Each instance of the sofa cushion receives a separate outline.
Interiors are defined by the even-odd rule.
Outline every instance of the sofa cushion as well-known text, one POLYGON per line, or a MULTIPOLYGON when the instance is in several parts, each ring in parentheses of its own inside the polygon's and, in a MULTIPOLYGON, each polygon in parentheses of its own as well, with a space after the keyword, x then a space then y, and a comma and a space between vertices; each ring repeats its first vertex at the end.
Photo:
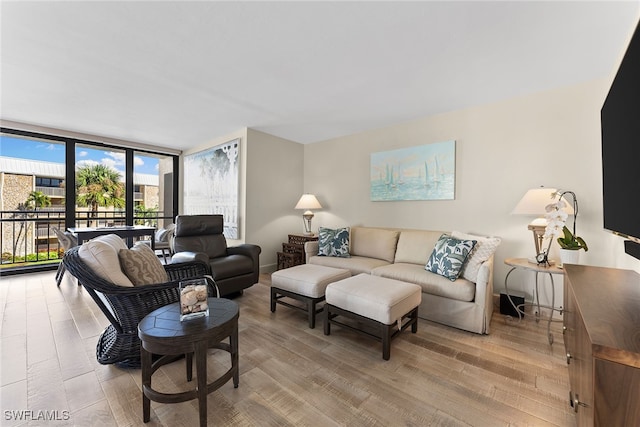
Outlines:
POLYGON ((426 265, 435 245, 439 238, 444 232, 440 231, 406 230, 401 230, 398 241, 394 262, 409 263, 419 264, 421 266, 426 265))
POLYGON ((318 236, 319 248, 318 255, 321 256, 344 257, 350 257, 349 248, 349 227, 344 228, 332 229, 321 227, 320 226, 318 236))
POLYGON ((301 264, 290 268, 282 269, 272 273, 271 278, 272 287, 295 293, 301 295, 313 298, 319 298, 324 296, 326 287, 331 283, 350 277, 351 277, 350 271, 345 269, 330 268, 324 266, 309 264, 301 264))
POLYGON ((132 287, 133 284, 126 275, 122 272, 118 255, 119 249, 127 249, 126 245, 120 237, 114 234, 109 234, 97 237, 81 245, 78 251, 79 256, 96 275, 116 285, 123 286, 132 287))
POLYGON ((130 249, 119 249, 118 256, 122 270, 132 283, 136 286, 151 284, 166 283, 169 279, 167 274, 162 264, 155 254, 154 250, 142 242, 138 242, 130 249))
POLYGON ((352 274, 368 273, 369 275, 374 268, 389 264, 389 262, 380 259, 356 256, 352 256, 349 258, 313 256, 308 259, 310 264, 320 265, 330 267, 346 269, 350 270, 352 274))
POLYGON ((399 233, 399 231, 379 228, 357 227, 351 228, 351 255, 374 258, 386 261, 390 263, 394 262, 399 233))
POLYGON ((394 279, 419 285, 422 289, 422 292, 455 300, 469 302, 474 301, 476 285, 466 279, 460 278, 452 282, 448 278, 425 270, 422 265, 407 263, 396 263, 376 268, 372 271, 373 275, 394 279))
POLYGON ((387 325, 392 324, 420 305, 422 296, 418 285, 365 274, 361 274, 329 284, 326 289, 326 303, 387 325))
POLYGON ((502 240, 498 237, 486 237, 463 233, 458 231, 452 231, 451 236, 458 239, 476 240, 477 242, 473 249, 469 255, 467 261, 464 265, 461 273, 462 277, 470 281, 475 282, 477 281, 477 277, 481 264, 489 259, 495 252, 502 240))
POLYGON ((427 263, 425 269, 434 273, 442 275, 452 281, 456 280, 460 274, 467 258, 477 241, 473 240, 459 240, 443 234, 437 242, 427 263))

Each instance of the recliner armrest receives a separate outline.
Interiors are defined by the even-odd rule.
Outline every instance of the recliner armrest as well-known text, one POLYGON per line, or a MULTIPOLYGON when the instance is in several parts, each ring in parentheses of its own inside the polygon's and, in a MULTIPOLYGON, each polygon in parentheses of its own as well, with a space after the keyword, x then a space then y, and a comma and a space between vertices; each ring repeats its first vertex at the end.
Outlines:
POLYGON ((171 264, 179 263, 192 262, 201 262, 208 266, 209 262, 209 258, 204 252, 198 252, 185 251, 179 252, 174 254, 171 259, 171 264))
POLYGON ((236 254, 243 255, 250 257, 253 261, 255 267, 259 267, 259 256, 261 252, 261 247, 257 245, 252 244, 248 244, 244 243, 246 244, 241 244, 236 246, 228 247, 227 250, 227 254, 232 255, 236 254))

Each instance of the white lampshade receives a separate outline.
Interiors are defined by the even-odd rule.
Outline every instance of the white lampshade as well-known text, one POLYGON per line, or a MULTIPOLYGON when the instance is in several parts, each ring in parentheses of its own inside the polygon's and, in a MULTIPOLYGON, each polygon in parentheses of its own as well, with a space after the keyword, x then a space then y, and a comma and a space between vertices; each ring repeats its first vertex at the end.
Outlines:
POLYGON ((322 207, 315 195, 311 194, 303 194, 297 203, 294 209, 302 209, 306 210, 317 209, 321 209, 322 207))
MULTIPOLYGON (((512 212, 512 214, 523 215, 528 215, 542 217, 545 213, 545 207, 550 204, 558 201, 557 189, 553 188, 540 187, 528 190, 515 207, 512 212), (553 193, 555 197, 551 197, 553 193)), ((568 203, 564 210, 569 214, 573 214, 573 207, 568 203)))
MULTIPOLYGON (((557 189, 553 188, 539 187, 527 191, 513 210, 511 214, 535 216, 536 218, 531 221, 528 225, 528 230, 532 230, 533 234, 536 255, 542 251, 542 245, 547 221, 544 217, 546 210, 546 206, 550 204, 558 201, 557 189)), ((573 208, 568 202, 564 209, 569 214, 573 214, 573 208)))

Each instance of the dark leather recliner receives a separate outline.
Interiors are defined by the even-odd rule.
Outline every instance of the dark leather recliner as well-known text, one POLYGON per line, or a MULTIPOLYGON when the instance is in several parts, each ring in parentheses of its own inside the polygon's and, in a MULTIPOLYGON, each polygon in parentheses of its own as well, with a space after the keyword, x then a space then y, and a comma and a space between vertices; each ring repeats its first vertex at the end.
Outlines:
POLYGON ((261 251, 260 246, 249 244, 227 247, 226 239, 223 233, 223 215, 177 215, 175 222, 175 232, 173 240, 173 249, 175 253, 172 258, 172 263, 181 262, 201 261, 207 264, 222 296, 241 292, 259 281, 259 255, 261 251))

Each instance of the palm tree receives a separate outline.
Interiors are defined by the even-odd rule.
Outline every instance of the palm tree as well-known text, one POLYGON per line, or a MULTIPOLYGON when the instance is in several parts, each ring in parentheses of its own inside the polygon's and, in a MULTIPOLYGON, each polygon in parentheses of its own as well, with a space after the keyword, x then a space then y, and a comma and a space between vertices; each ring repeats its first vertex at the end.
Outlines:
POLYGON ((157 217, 158 207, 146 208, 143 203, 135 207, 135 216, 136 218, 135 223, 140 225, 155 226, 157 225, 157 219, 154 219, 154 217, 157 217))
POLYGON ((19 218, 23 220, 20 223, 20 229, 19 229, 16 237, 13 242, 13 255, 15 256, 19 246, 19 242, 22 237, 25 247, 25 254, 26 252, 26 233, 25 228, 27 228, 27 220, 29 208, 26 203, 19 203, 17 208, 17 212, 11 215, 14 218, 19 218), (25 232, 24 237, 22 234, 24 230, 25 232))
MULTIPOLYGON (((31 191, 24 203, 18 203, 17 212, 12 215, 13 218, 19 218, 24 220, 20 222, 20 228, 13 243, 13 254, 15 255, 19 245, 20 240, 22 238, 26 253, 26 238, 31 224, 27 222, 27 218, 33 217, 33 213, 28 213, 34 210, 38 210, 42 207, 46 207, 51 205, 50 197, 39 191, 31 191)), ((36 233, 38 224, 36 221, 36 233)))
POLYGON ((46 207, 51 206, 51 198, 40 191, 32 191, 29 195, 25 202, 25 205, 30 208, 37 210, 42 207, 46 207))
POLYGON ((118 171, 102 164, 80 167, 76 172, 76 202, 79 207, 90 207, 90 218, 96 218, 99 207, 106 207, 123 208, 125 205, 124 195, 125 191, 123 183, 120 182, 120 175, 118 171))

